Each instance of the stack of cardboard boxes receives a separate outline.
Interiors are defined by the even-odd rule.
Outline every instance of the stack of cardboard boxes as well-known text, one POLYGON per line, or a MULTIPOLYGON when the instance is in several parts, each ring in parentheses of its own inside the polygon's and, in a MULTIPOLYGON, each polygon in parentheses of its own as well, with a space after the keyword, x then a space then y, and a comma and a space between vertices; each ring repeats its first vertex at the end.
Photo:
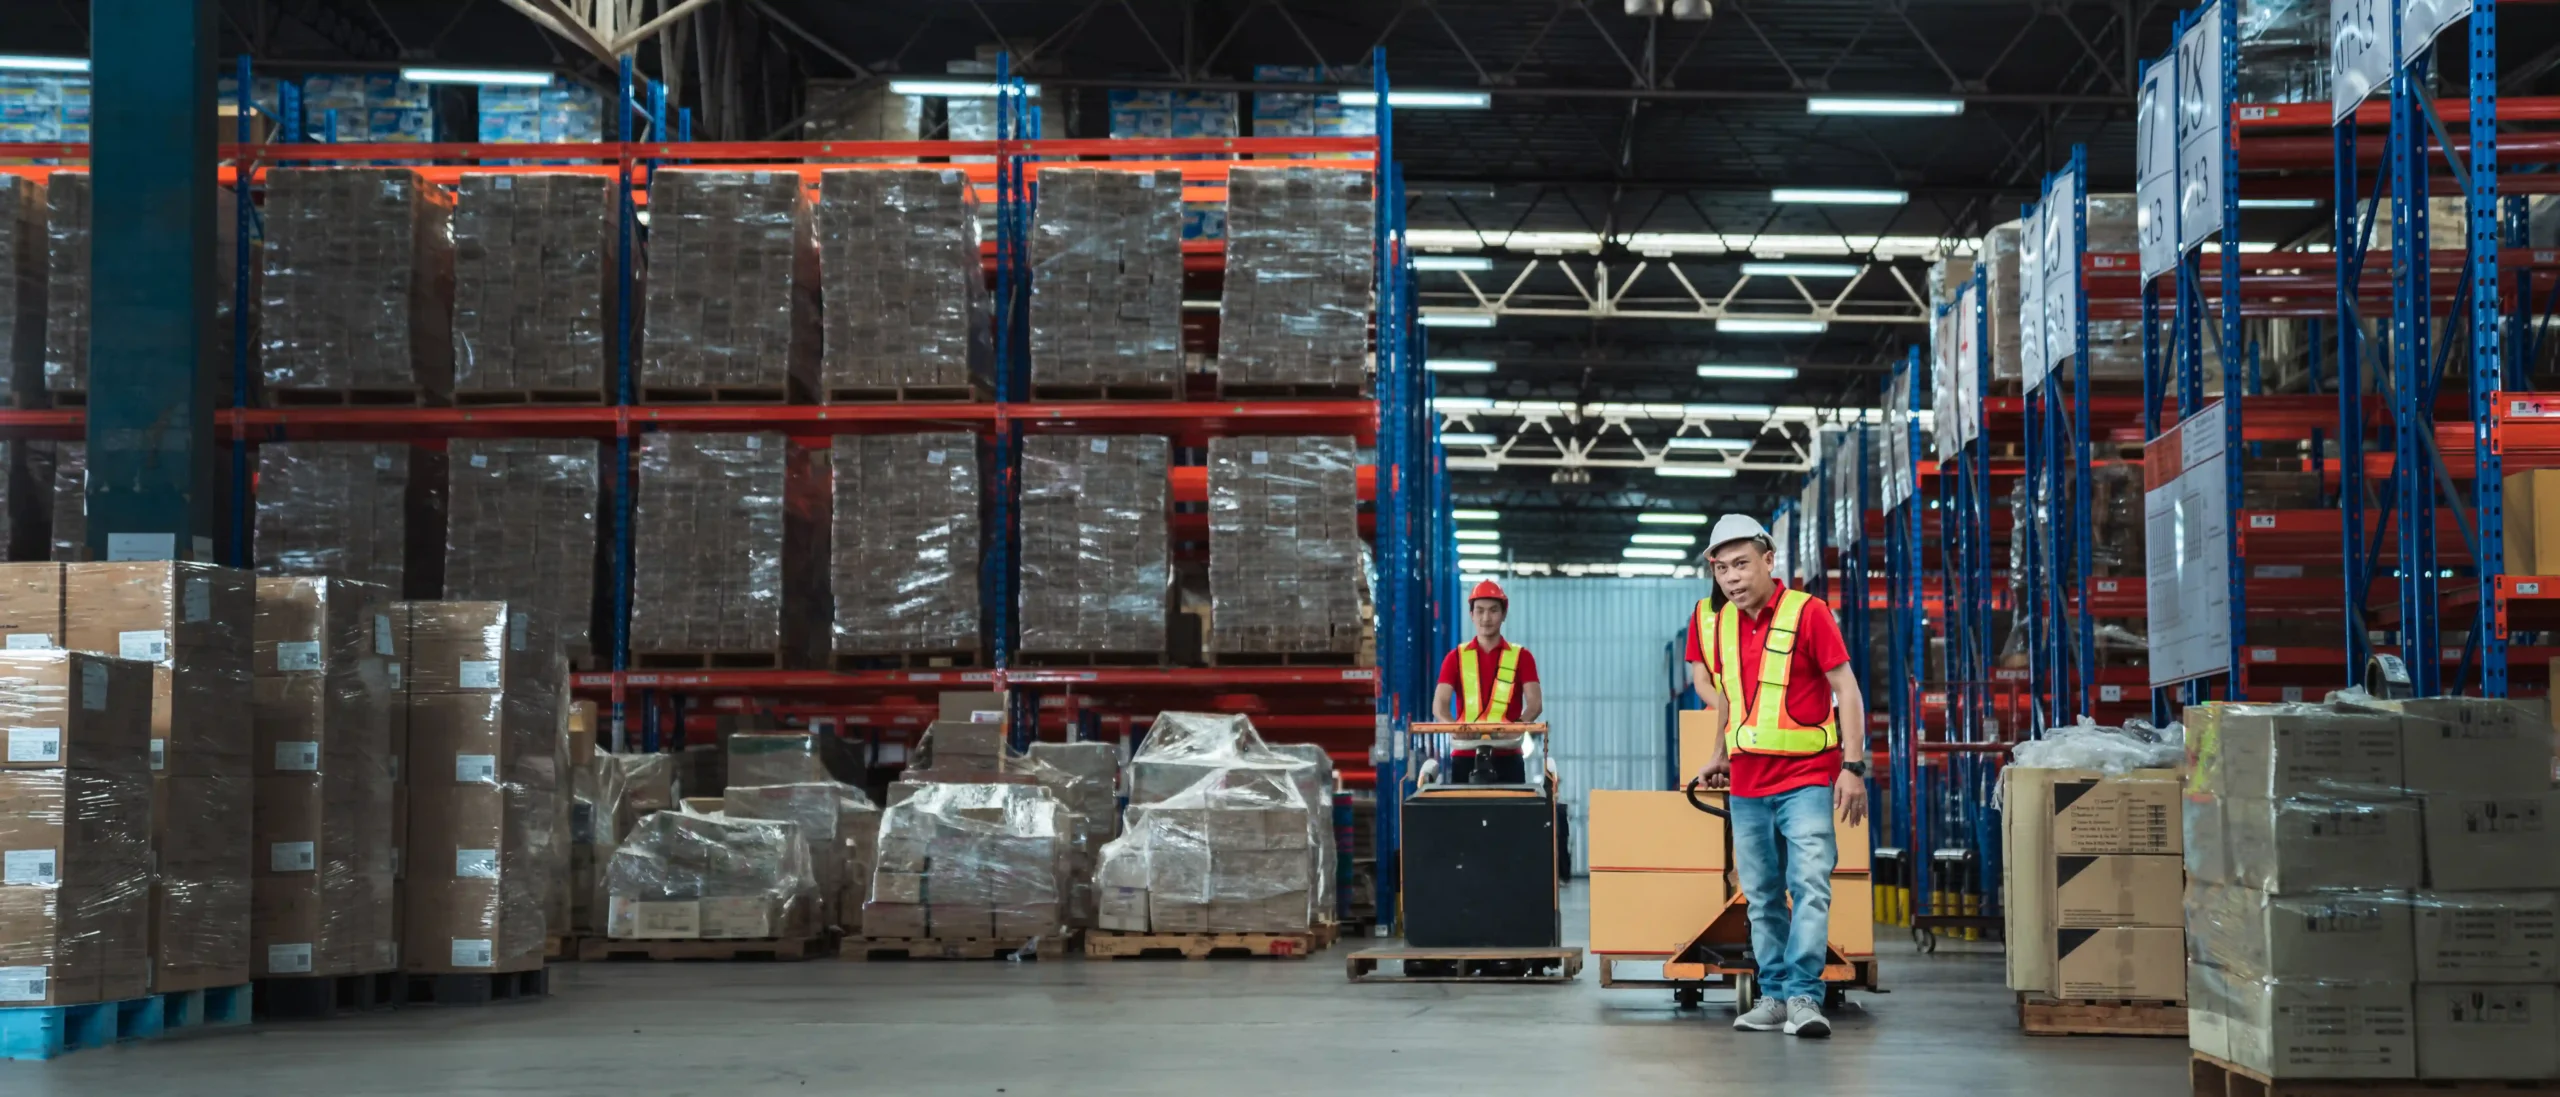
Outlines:
POLYGON ((32 179, 16 176, 0 179, 0 397, 39 389, 44 350, 48 261, 46 186, 32 179))
POLYGON ((956 169, 828 171, 821 176, 817 222, 824 305, 823 384, 830 395, 841 389, 968 388, 985 375, 993 358, 974 186, 956 169))
POLYGON ((660 811, 645 816, 624 839, 605 869, 608 897, 607 936, 622 939, 747 939, 806 938, 820 932, 818 885, 811 870, 810 847, 794 823, 737 819, 718 814, 660 811))
MULTIPOLYGON (((1596 954, 1670 955, 1687 946, 1726 908, 1731 895, 1727 833, 1723 819, 1695 810, 1683 792, 1594 790, 1587 803, 1587 867, 1590 879, 1591 949, 1596 954)), ((1720 804, 1724 795, 1710 794, 1720 804)))
POLYGON ((2184 996, 2183 963, 2181 836, 2178 775, 2171 770, 2138 770, 2115 777, 2092 771, 2011 766, 2003 771, 2003 898, 2010 988, 2030 996, 2066 1000, 2177 1000, 2184 996))
POLYGON ((831 446, 833 492, 830 582, 835 598, 833 650, 840 654, 952 651, 974 653, 981 643, 978 571, 982 554, 977 439, 965 434, 839 436, 831 446))
POLYGON ((2271 1077, 2505 1079, 2560 1078, 2560 955, 2553 946, 2560 880, 2552 829, 2560 798, 2552 789, 2550 730, 2530 708, 2498 700, 2435 698, 2368 705, 2213 705, 2189 707, 2186 861, 2191 880, 2186 913, 2195 956, 2188 972, 2191 1042, 2199 1050, 2271 1077))
POLYGON ((0 1007, 72 1004, 129 999, 150 993, 154 972, 148 942, 152 917, 150 670, 145 663, 83 653, 13 649, 0 652, 0 725, 6 726, 5 754, 0 754, 0 1007))
POLYGON ((408 168, 279 168, 269 172, 266 202, 260 369, 269 396, 293 390, 412 392, 440 398, 452 389, 453 198, 408 168))
POLYGON ((882 813, 873 881, 862 919, 864 935, 877 938, 983 938, 1022 940, 1053 935, 1062 928, 1061 879, 1073 841, 1072 814, 1046 789, 1029 783, 920 783, 882 813))
MULTIPOLYGON (((41 381, 28 384, 56 395, 57 406, 69 404, 59 394, 83 394, 89 389, 92 177, 86 169, 52 171, 36 195, 44 207, 37 227, 46 237, 42 279, 36 285, 44 303, 34 333, 42 345, 41 381)), ((229 348, 234 331, 238 211, 233 190, 217 186, 214 195, 214 305, 210 316, 212 345, 229 348)), ((227 353, 202 355, 203 378, 224 401, 234 385, 232 357, 227 353)), ((256 371, 258 271, 251 270, 252 374, 256 371)))
POLYGON ((576 767, 573 777, 570 865, 572 885, 572 917, 570 933, 581 936, 603 936, 607 929, 608 898, 604 873, 623 838, 647 813, 674 808, 672 781, 674 755, 599 752, 576 767))
POLYGON ((529 607, 558 628, 572 662, 588 660, 598 564, 595 550, 600 486, 599 442, 580 439, 453 439, 448 448, 451 496, 444 551, 444 597, 455 600, 505 601, 529 607))
POLYGON ((1021 651, 1043 653, 1160 653, 1166 650, 1171 561, 1168 528, 1170 442, 1161 436, 1072 437, 1043 435, 1026 440, 1022 471, 1021 651))
POLYGON ((1124 386, 1171 390, 1182 384, 1182 185, 1180 172, 1053 168, 1043 173, 1030 250, 1033 272, 1030 323, 1033 385, 1049 387, 1124 386))
POLYGON ((400 769, 391 741, 391 710, 400 698, 390 679, 397 630, 391 594, 385 588, 338 579, 269 577, 257 580, 254 724, 256 735, 255 880, 252 953, 257 977, 330 976, 398 970, 393 822, 400 769))
POLYGON ((609 181, 599 176, 565 173, 465 174, 455 186, 452 229, 455 264, 453 327, 455 391, 543 392, 591 397, 604 393, 613 361, 613 301, 618 269, 614 249, 614 202, 609 181))
POLYGON ((808 202, 798 173, 668 169, 654 173, 650 188, 650 274, 646 287, 646 324, 639 365, 639 384, 648 388, 738 387, 783 390, 806 381, 814 372, 818 346, 816 250, 810 246, 808 202))
POLYGON ((1299 385, 1357 388, 1366 381, 1367 336, 1373 295, 1371 178, 1366 172, 1314 167, 1241 167, 1230 174, 1227 210, 1227 270, 1222 303, 1218 368, 1221 385, 1299 385))
POLYGON ((337 577, 382 586, 398 595, 432 595, 441 590, 446 470, 444 453, 402 443, 334 442, 281 442, 259 445, 254 538, 256 569, 260 574, 337 577))
POLYGON ((767 433, 660 433, 647 435, 640 456, 630 647, 636 652, 783 652, 798 619, 796 611, 824 600, 785 597, 787 581, 795 592, 800 585, 795 549, 801 548, 786 509, 786 494, 796 456, 784 435, 767 433))
POLYGON ((1359 534, 1355 483, 1356 449, 1349 437, 1265 438, 1212 438, 1209 451, 1211 616, 1207 634, 1209 651, 1220 654, 1353 653, 1359 644, 1362 621, 1358 600, 1365 552, 1359 534))

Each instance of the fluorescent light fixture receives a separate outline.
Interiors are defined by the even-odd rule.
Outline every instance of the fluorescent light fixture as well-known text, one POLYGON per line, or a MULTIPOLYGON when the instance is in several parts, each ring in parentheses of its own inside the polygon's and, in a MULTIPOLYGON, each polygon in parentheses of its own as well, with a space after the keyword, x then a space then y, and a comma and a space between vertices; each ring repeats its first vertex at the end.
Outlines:
MULTIPOLYGON (((1490 106, 1490 93, 1462 91, 1405 90, 1390 89, 1387 99, 1389 107, 1423 109, 1484 109, 1490 106)), ((1352 107, 1374 107, 1378 105, 1378 96, 1374 90, 1343 90, 1339 97, 1340 105, 1352 107)))
POLYGON ((1674 450, 1698 450, 1728 452, 1748 452, 1756 443, 1749 439, 1687 436, 1677 436, 1668 440, 1667 447, 1674 450))
POLYGON ((1492 373, 1496 368, 1496 364, 1493 360, 1471 359, 1427 359, 1424 364, 1426 370, 1432 372, 1455 373, 1492 373))
POLYGON ((1439 435, 1439 441, 1445 446, 1493 446, 1497 441, 1494 436, 1488 433, 1456 432, 1444 432, 1439 435))
POLYGON ((1858 264, 1809 263, 1805 262, 1746 262, 1741 265, 1741 273, 1750 277, 1825 278, 1849 278, 1858 276, 1864 268, 1858 264))
POLYGON ((1709 417, 1733 419, 1766 419, 1773 414, 1774 409, 1767 405, 1719 404, 1687 404, 1677 406, 1681 417, 1709 417))
POLYGON ((1819 320, 1733 318, 1719 318, 1716 323, 1716 329, 1719 333, 1742 334, 1818 334, 1827 330, 1827 322, 1819 320))
POLYGON ((1644 512, 1637 515, 1637 520, 1640 524, 1653 525, 1685 525, 1692 526, 1705 525, 1709 522, 1707 516, 1699 515, 1656 512, 1644 512))
POLYGON ((1452 471, 1497 471, 1502 465, 1497 459, 1489 458, 1451 457, 1445 461, 1445 467, 1452 471))
MULTIPOLYGON (((934 97, 959 98, 990 98, 999 95, 1000 84, 991 80, 917 78, 913 79, 895 79, 889 82, 889 90, 895 94, 934 97)), ((1024 90, 1027 95, 1036 96, 1041 93, 1037 84, 1028 84, 1024 90)))
POLYGON ((1494 408, 1496 402, 1489 398, 1479 397, 1441 396, 1432 398, 1432 409, 1437 412, 1460 412, 1487 411, 1494 408))
MULTIPOLYGON (((1685 568, 1666 563, 1635 562, 1631 561, 1617 564, 1614 574, 1620 577, 1671 577, 1680 574, 1685 568)), ((1604 570, 1598 574, 1609 574, 1604 570)))
POLYGON ((547 87, 554 83, 556 75, 546 70, 446 68, 442 67, 403 67, 400 71, 401 78, 412 83, 488 85, 538 87, 547 87))
POLYGON ((1481 329, 1495 327, 1496 319, 1491 313, 1477 312, 1426 312, 1420 316, 1420 323, 1427 327, 1470 328, 1481 329))
POLYGON ((1630 547, 1622 551, 1622 556, 1628 559, 1676 561, 1687 559, 1692 554, 1675 549, 1659 548, 1630 547))
POLYGON ((1728 239, 1721 234, 1707 233, 1678 233, 1638 232, 1619 235, 1618 241, 1630 250, 1646 255, 1695 254, 1720 254, 1728 250, 1728 239))
POLYGON ((1784 204, 1902 205, 1908 201, 1908 192, 1899 190, 1839 188, 1773 188, 1770 199, 1773 203, 1784 204))
POLYGON ((1655 534, 1639 533, 1631 536, 1631 543, 1638 545, 1683 546, 1693 546, 1697 540, 1694 534, 1655 534))
POLYGON ((1799 376, 1800 371, 1797 367, 1781 366, 1765 366, 1704 364, 1697 367, 1697 376, 1703 378, 1737 380, 1791 380, 1799 376))
POLYGON ((2315 209, 2320 207, 2321 201, 2315 198, 2241 198, 2238 204, 2241 209, 2315 209))
POLYGON ((1465 521, 1491 522, 1500 520, 1500 513, 1494 510, 1482 509, 1454 509, 1451 515, 1455 521, 1465 521))
POLYGON ((1718 479, 1738 477, 1738 470, 1728 467, 1676 464, 1666 464, 1654 468, 1657 474, 1664 477, 1718 479))
POLYGON ((1493 266, 1491 258, 1476 256, 1436 255, 1419 255, 1414 258, 1414 270, 1424 272, 1474 272, 1489 271, 1493 266))
POLYGON ((1186 299, 1181 302, 1181 308, 1186 311, 1219 311, 1223 308, 1221 301, 1204 299, 1186 299))
POLYGON ((1462 541, 1498 541, 1500 537, 1498 531, 1475 529, 1459 529, 1454 532, 1455 539, 1462 541))
POLYGON ((28 55, 0 55, 0 71, 17 71, 87 73, 92 68, 87 58, 28 55))
POLYGON ((1817 115, 1915 116, 1953 116, 1963 114, 1964 104, 1961 100, 1941 99, 1867 98, 1847 98, 1817 97, 1807 99, 1807 113, 1817 115))
POLYGON ((1461 544, 1456 546, 1458 554, 1464 556, 1476 556, 1499 555, 1502 550, 1499 545, 1471 544, 1461 544))

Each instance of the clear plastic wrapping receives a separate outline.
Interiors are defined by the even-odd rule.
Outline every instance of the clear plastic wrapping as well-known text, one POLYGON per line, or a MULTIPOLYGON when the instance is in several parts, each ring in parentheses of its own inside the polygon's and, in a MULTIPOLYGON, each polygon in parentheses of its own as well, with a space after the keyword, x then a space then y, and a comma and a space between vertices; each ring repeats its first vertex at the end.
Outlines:
POLYGON ((386 588, 336 579, 271 577, 258 579, 253 691, 256 770, 252 958, 256 977, 329 976, 396 970, 394 790, 400 775, 392 750, 394 599, 386 588))
POLYGON ((798 173, 663 169, 651 181, 645 328, 639 365, 639 384, 656 389, 749 388, 784 390, 811 377, 817 353, 816 258, 809 230, 809 204, 798 173))
POLYGON ((1992 227, 1984 236, 1991 380, 2016 385, 2021 379, 2022 334, 2021 269, 2020 256, 2022 221, 2010 221, 1992 227))
POLYGON ((437 593, 441 587, 445 455, 403 443, 295 442, 262 444, 258 450, 254 550, 257 569, 261 574, 335 576, 383 586, 399 594, 437 593))
POLYGON ((915 141, 923 138, 922 97, 897 94, 878 82, 811 80, 805 83, 806 112, 803 122, 803 140, 890 141, 915 141))
MULTIPOLYGON (((1140 808, 1181 802, 1203 808, 1233 807, 1261 811, 1294 804, 1295 820, 1285 826, 1275 819, 1262 820, 1263 838, 1236 837, 1237 848, 1265 852, 1286 847, 1299 853, 1297 869, 1279 870, 1263 885, 1234 880, 1209 884, 1242 892, 1263 888, 1251 910, 1264 925, 1288 903, 1274 900, 1287 894, 1289 883, 1303 883, 1307 892, 1296 928, 1270 932, 1302 931, 1309 917, 1331 915, 1332 878, 1336 870, 1330 759, 1318 748, 1267 746, 1247 718, 1239 715, 1167 712, 1159 714, 1129 765, 1129 813, 1122 842, 1139 837, 1121 855, 1148 858, 1153 839, 1140 837, 1140 808), (1225 798, 1214 791, 1232 785, 1248 791, 1225 798), (1203 803, 1191 804, 1184 797, 1209 789, 1203 803)), ((1109 929, 1113 909, 1127 914, 1134 899, 1104 887, 1100 898, 1109 929)), ((1268 868, 1275 858, 1228 859, 1229 874, 1268 868)), ((1193 825, 1177 812, 1169 841, 1178 848, 1191 843, 1181 833, 1193 825)), ((1181 911, 1174 925, 1186 925, 1203 913, 1241 918, 1239 911, 1221 908, 1205 912, 1181 911)), ((1186 907, 1190 882, 1177 877, 1175 906, 1186 907)), ((1228 830, 1211 831, 1210 851, 1229 839, 1228 830)), ((1105 874, 1124 878, 1140 871, 1124 865, 1105 874)), ((1193 864, 1186 854, 1176 854, 1176 870, 1193 864)), ((1190 929, 1157 927, 1154 932, 1196 932, 1190 929)))
POLYGON ((1042 435, 1025 440, 1022 477, 1021 651, 1039 653, 1118 652, 1164 652, 1171 576, 1168 517, 1170 445, 1160 436, 1075 437, 1042 435))
POLYGON ((1033 276, 1030 320, 1033 385, 1049 387, 1132 387, 1170 390, 1181 385, 1182 187, 1180 172, 1055 168, 1041 172, 1030 249, 1033 276))
POLYGON ((864 934, 874 937, 988 938, 1019 940, 1053 935, 1064 925, 1062 877, 1070 862, 1078 820, 1047 788, 1032 784, 982 783, 919 784, 881 814, 876 866, 863 912, 864 934))
POLYGON ((809 844, 793 822, 737 819, 726 815, 662 811, 644 817, 615 851, 607 867, 608 936, 627 939, 719 939, 806 938, 818 932, 818 883, 812 869, 809 844))
POLYGON ((53 465, 51 503, 52 511, 51 534, 53 560, 67 562, 87 559, 85 442, 57 442, 52 445, 53 465))
POLYGON ((1363 563, 1356 489, 1356 449, 1349 437, 1249 437, 1211 439, 1209 450, 1210 614, 1207 648, 1217 654, 1298 653, 1351 653, 1358 649, 1362 624, 1358 589, 1363 563))
POLYGON ((450 506, 446 530, 444 595, 452 599, 509 601, 532 607, 559 626, 565 649, 573 662, 588 659, 598 566, 596 551, 600 486, 599 442, 580 439, 454 439, 449 445, 450 506))
POLYGON ((615 328, 612 305, 616 290, 615 211, 610 180, 596 175, 564 173, 464 174, 456 187, 452 229, 455 261, 453 328, 455 391, 536 392, 591 397, 604 392, 612 370, 615 328))
POLYGON ((827 774, 817 755, 817 742, 814 733, 802 731, 739 732, 725 736, 728 786, 769 786, 794 785, 826 779, 827 774))
POLYGON ((963 172, 950 169, 892 170, 832 170, 821 175, 818 211, 818 246, 824 306, 823 384, 830 399, 845 390, 891 391, 921 388, 968 388, 987 375, 994 360, 975 191, 963 172))
POLYGON ((828 780, 772 785, 731 784, 723 791, 722 814, 730 820, 766 820, 792 823, 804 843, 808 855, 819 925, 843 927, 858 922, 860 905, 871 874, 879 829, 879 812, 861 790, 828 780))
POLYGON ((0 755, 0 1007, 69 1004, 134 998, 150 992, 153 970, 148 947, 152 906, 152 773, 148 770, 151 673, 142 663, 58 650, 0 650, 0 726, 6 726, 6 753, 0 755))
POLYGON ((1284 385, 1361 386, 1365 380, 1374 273, 1372 181, 1367 172, 1311 167, 1238 167, 1229 177, 1226 230, 1227 275, 1221 304, 1218 370, 1222 386, 1284 385))
POLYGON ((1126 833, 1104 847, 1099 877, 1107 885, 1103 896, 1104 928, 1161 933, 1249 932, 1304 933, 1313 916, 1318 872, 1308 823, 1310 808, 1285 770, 1247 765, 1222 771, 1162 800, 1129 808, 1126 833), (1125 880, 1143 879, 1143 900, 1128 893, 1125 880), (1145 925, 1134 924, 1133 914, 1143 906, 1145 925))
POLYGON ((629 641, 634 652, 780 652, 785 643, 786 493, 793 458, 786 437, 770 433, 658 433, 646 435, 641 447, 636 506, 635 575, 629 641))
POLYGON ((953 720, 937 720, 928 725, 916 746, 915 764, 910 771, 925 770, 951 774, 986 774, 1008 772, 1012 757, 1007 740, 1007 728, 1003 723, 953 720))
POLYGON ((609 864, 624 832, 617 820, 631 793, 626 760, 634 756, 600 753, 573 768, 571 775, 572 812, 569 833, 569 854, 572 895, 570 932, 580 936, 603 936, 606 928, 607 895, 604 885, 604 868, 609 864))
POLYGON ((407 168, 274 168, 267 175, 260 371, 270 398, 285 390, 362 390, 446 395, 452 386, 454 274, 451 196, 407 168))
POLYGON ((44 358, 49 264, 47 186, 25 176, 0 176, 0 401, 39 388, 44 358))
POLYGON ((1034 743, 1027 754, 1004 759, 1007 771, 1027 777, 1047 790, 1074 815, 1075 833, 1062 876, 1062 914, 1069 928, 1091 928, 1097 911, 1096 871, 1102 846, 1120 833, 1117 800, 1118 747, 1107 743, 1034 743))
POLYGON ((834 597, 833 649, 845 654, 978 650, 980 643, 979 567, 982 551, 977 440, 968 434, 844 435, 832 443, 833 491, 830 582, 834 597))
POLYGON ((46 189, 48 245, 44 336, 43 387, 49 391, 86 392, 89 361, 91 193, 87 172, 54 172, 48 179, 46 189))

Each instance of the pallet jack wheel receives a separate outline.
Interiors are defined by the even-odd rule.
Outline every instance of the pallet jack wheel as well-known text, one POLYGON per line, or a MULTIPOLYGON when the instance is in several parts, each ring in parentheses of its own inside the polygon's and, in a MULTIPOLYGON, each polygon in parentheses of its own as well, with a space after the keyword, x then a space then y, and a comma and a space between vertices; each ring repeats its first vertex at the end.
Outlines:
POLYGON ((1754 1005, 1757 997, 1756 976, 1748 973, 1734 975, 1736 1010, 1737 1014, 1748 1012, 1754 1005))
POLYGON ((1697 1009, 1702 1005, 1704 994, 1703 989, 1694 987, 1679 987, 1674 990, 1675 1006, 1681 1010, 1697 1009))
POLYGON ((1938 941, 1937 936, 1931 929, 1920 927, 1915 927, 1912 932, 1914 943, 1918 950, 1925 954, 1935 953, 1938 941))
POLYGON ((1836 984, 1826 984, 1822 1007, 1826 1013, 1838 1012, 1845 1004, 1847 991, 1847 986, 1836 984))

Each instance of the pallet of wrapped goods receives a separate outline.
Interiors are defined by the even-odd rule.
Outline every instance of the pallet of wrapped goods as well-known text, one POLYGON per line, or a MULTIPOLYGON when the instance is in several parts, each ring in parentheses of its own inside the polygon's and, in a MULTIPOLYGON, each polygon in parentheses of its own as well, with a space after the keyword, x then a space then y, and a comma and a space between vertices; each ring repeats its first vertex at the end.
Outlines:
POLYGON ((980 489, 977 439, 968 434, 846 435, 832 442, 833 505, 829 576, 835 604, 832 638, 833 661, 838 669, 921 669, 983 666, 979 571, 983 547, 978 504, 980 489))
POLYGON ((1160 664, 1166 651, 1171 564, 1168 525, 1169 442, 1158 436, 1074 437, 1044 435, 1026 439, 1023 457, 1020 656, 1026 663, 1081 664, 1160 664))
POLYGON ((42 384, 49 264, 47 185, 23 176, 0 177, 0 406, 25 407, 43 390, 42 384))
POLYGON ((784 821, 795 825, 808 850, 815 887, 816 924, 825 929, 849 931, 858 928, 863 895, 870 879, 879 828, 879 811, 861 790, 831 781, 818 780, 784 784, 756 785, 731 784, 722 791, 722 814, 733 820, 784 821))
POLYGON ((454 600, 510 601, 530 607, 558 625, 565 649, 575 666, 592 660, 591 625, 596 600, 598 508, 601 485, 600 444, 587 439, 455 439, 449 444, 446 461, 450 482, 445 538, 443 595, 454 600))
POLYGON ((258 447, 253 557, 259 574, 344 577, 385 587, 399 596, 441 593, 447 471, 444 453, 402 443, 338 442, 267 443, 258 447))
POLYGON ((1301 957, 1321 948, 1318 911, 1330 911, 1329 881, 1334 868, 1330 799, 1329 781, 1306 761, 1266 748, 1247 720, 1238 716, 1161 713, 1131 767, 1130 805, 1123 834, 1104 847, 1097 874, 1098 930, 1087 939, 1087 955, 1116 957, 1257 955, 1301 957))
POLYGON ((1249 437, 1212 439, 1209 447, 1210 615, 1207 654, 1213 665, 1352 665, 1360 638, 1359 587, 1364 570, 1355 479, 1356 449, 1349 437, 1249 437))
POLYGON ((992 957, 999 954, 1042 955, 1041 942, 1058 940, 1066 932, 1062 906, 1075 838, 1076 816, 1046 788, 1030 783, 960 781, 913 784, 882 812, 874 871, 862 912, 862 936, 847 939, 843 954, 849 959, 992 957))
POLYGON ((993 356, 975 190, 963 172, 951 169, 829 171, 821 174, 816 218, 824 323, 821 395, 825 402, 967 401, 989 389, 993 356))
POLYGON ((614 308, 618 263, 611 181, 596 175, 562 173, 465 174, 455 186, 452 226, 454 254, 454 398, 458 404, 594 404, 609 401, 616 332, 614 308))
MULTIPOLYGON (((51 172, 44 189, 46 245, 40 382, 21 390, 20 406, 29 406, 24 398, 40 389, 52 407, 78 407, 87 404, 91 334, 91 175, 84 168, 51 172)), ((238 213, 233 190, 217 186, 214 201, 214 298, 211 347, 230 348, 234 335, 233 317, 236 306, 238 213)), ((203 355, 203 380, 218 403, 227 403, 235 385, 233 356, 227 351, 203 355)), ((251 379, 255 379, 258 343, 256 324, 260 272, 253 260, 250 293, 251 379)))
POLYGON ((796 662, 825 618, 824 562, 818 544, 829 501, 808 467, 807 453, 778 433, 662 433, 649 434, 641 444, 635 512, 634 583, 629 637, 634 667, 641 669, 770 669, 796 662), (802 497, 816 487, 814 502, 802 497))
POLYGON ((267 174, 259 368, 265 397, 270 405, 411 405, 443 402, 451 393, 454 369, 452 197, 408 168, 275 168, 267 174))
POLYGON ((1230 174, 1226 242, 1226 277, 1221 305, 1217 365, 1221 398, 1356 396, 1366 388, 1369 329, 1374 295, 1372 183, 1370 173, 1337 168, 1240 166, 1230 174))
POLYGON ((650 189, 649 271, 637 381, 643 403, 782 403, 805 394, 815 373, 819 342, 816 255, 811 236, 809 204, 798 173, 670 168, 653 173, 650 189))
POLYGON ((1029 247, 1032 275, 1030 322, 1032 395, 1055 400, 1178 399, 1183 391, 1181 204, 1180 172, 1055 168, 1043 172, 1029 247))
POLYGON ((582 943, 582 960, 804 959, 821 949, 826 940, 810 846, 799 826, 791 821, 663 811, 644 816, 617 848, 605 871, 608 908, 606 938, 582 943))

